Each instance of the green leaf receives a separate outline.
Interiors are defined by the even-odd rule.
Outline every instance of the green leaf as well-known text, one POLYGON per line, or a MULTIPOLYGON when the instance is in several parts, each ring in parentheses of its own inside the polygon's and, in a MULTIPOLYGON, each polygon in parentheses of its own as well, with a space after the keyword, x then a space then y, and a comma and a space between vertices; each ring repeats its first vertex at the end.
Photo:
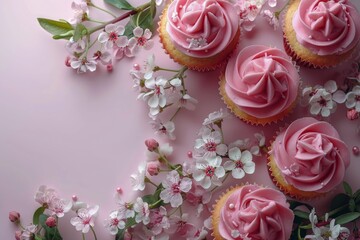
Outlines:
POLYGON ((65 34, 72 30, 73 30, 73 28, 71 24, 63 20, 59 21, 57 21, 49 19, 42 18, 38 18, 37 20, 42 28, 53 35, 60 35, 65 34))
POLYGON ((296 208, 300 206, 304 206, 310 211, 314 208, 311 205, 301 202, 294 200, 288 200, 288 201, 290 205, 290 209, 294 210, 296 208))
POLYGON ((300 218, 308 220, 309 218, 309 214, 310 213, 299 210, 294 210, 294 215, 300 218))
POLYGON ((43 240, 43 238, 37 235, 35 235, 35 240, 43 240))
POLYGON ((53 35, 53 39, 57 40, 60 39, 68 39, 68 40, 72 37, 73 37, 74 34, 74 30, 71 30, 66 33, 57 35, 53 35))
POLYGON ((129 3, 125 0, 105 0, 105 2, 117 8, 124 10, 133 10, 136 8, 134 7, 129 3))
POLYGON ((115 240, 123 240, 124 238, 125 229, 119 229, 118 233, 116 235, 115 240))
POLYGON ((352 197, 353 193, 351 186, 346 182, 344 180, 343 185, 343 187, 345 192, 348 196, 352 197))
POLYGON ((353 194, 353 198, 354 198, 356 203, 359 203, 360 201, 360 189, 358 190, 353 194))
MULTIPOLYGON (((330 206, 330 210, 338 209, 339 208, 343 207, 343 206, 348 204, 350 200, 350 198, 347 194, 341 193, 339 194, 337 194, 332 200, 330 206)), ((346 207, 344 210, 336 214, 335 216, 338 216, 347 212, 347 211, 346 207)))
POLYGON ((46 208, 42 206, 43 207, 39 207, 34 213, 33 218, 33 223, 34 225, 38 225, 40 220, 39 221, 40 215, 42 215, 43 214, 46 208))
POLYGON ((75 42, 81 39, 82 39, 82 37, 86 35, 88 32, 87 28, 82 24, 77 24, 75 29, 74 36, 74 38, 73 36, 75 42))
POLYGON ((352 212, 354 212, 356 208, 356 205, 354 199, 350 199, 349 204, 349 210, 352 212))
POLYGON ((347 213, 339 216, 337 217, 335 222, 337 223, 335 224, 339 224, 342 225, 353 221, 360 217, 360 213, 358 212, 350 212, 352 213, 347 213))

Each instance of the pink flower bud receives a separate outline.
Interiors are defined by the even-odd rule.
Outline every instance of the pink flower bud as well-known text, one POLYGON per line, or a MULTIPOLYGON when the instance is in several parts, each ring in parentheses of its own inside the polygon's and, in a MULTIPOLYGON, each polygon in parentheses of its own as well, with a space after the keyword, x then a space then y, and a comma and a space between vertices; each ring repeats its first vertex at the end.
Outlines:
POLYGON ((20 231, 16 231, 15 234, 15 239, 17 240, 21 240, 21 238, 22 232, 20 231))
POLYGON ((68 55, 65 60, 65 64, 67 67, 71 67, 71 59, 68 55))
POLYGON ((160 170, 160 163, 157 161, 152 161, 147 163, 147 171, 150 176, 154 176, 158 175, 158 174, 160 170))
POLYGON ((19 221, 20 219, 20 215, 19 213, 15 211, 11 211, 10 213, 9 211, 9 219, 11 222, 15 222, 14 223, 19 221))
POLYGON ((45 222, 46 225, 51 228, 57 226, 57 222, 56 219, 52 216, 51 216, 47 218, 45 222))
POLYGON ((359 113, 354 109, 349 109, 347 112, 347 118, 350 120, 355 120, 359 118, 359 113))
POLYGON ((112 64, 108 64, 106 67, 108 72, 111 72, 113 69, 113 65, 112 64))
POLYGON ((145 139, 145 144, 150 152, 152 152, 158 148, 159 147, 159 143, 154 139, 147 139, 146 141, 145 139))

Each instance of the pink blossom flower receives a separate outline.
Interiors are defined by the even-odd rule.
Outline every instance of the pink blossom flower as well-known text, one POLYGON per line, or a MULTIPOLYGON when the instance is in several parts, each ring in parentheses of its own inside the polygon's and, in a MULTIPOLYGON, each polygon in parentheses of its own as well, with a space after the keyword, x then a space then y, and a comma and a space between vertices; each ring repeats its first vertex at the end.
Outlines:
POLYGON ((73 37, 72 36, 66 44, 65 47, 68 52, 73 55, 76 54, 83 53, 85 51, 86 47, 86 41, 83 39, 79 39, 78 41, 74 41, 73 37))
POLYGON ((145 141, 145 145, 147 146, 148 150, 149 151, 151 152, 155 150, 159 147, 159 143, 154 139, 148 139, 146 140, 145 141))
POLYGON ((127 45, 124 47, 116 47, 115 45, 114 50, 114 55, 116 60, 120 60, 125 57, 132 58, 130 57, 134 57, 133 49, 130 49, 127 45))
POLYGON ((166 101, 165 91, 164 89, 168 83, 168 82, 165 78, 159 77, 155 79, 153 78, 147 79, 145 82, 145 86, 148 90, 147 92, 142 95, 143 99, 148 99, 148 105, 150 108, 149 116, 153 119, 155 119, 158 114, 160 113, 161 109, 165 107, 167 100, 166 101))
POLYGON ((60 218, 64 216, 64 213, 68 212, 72 207, 72 202, 69 200, 67 200, 55 198, 54 200, 50 202, 48 209, 49 210, 51 215, 55 215, 60 218))
POLYGON ((149 217, 150 217, 150 221, 148 225, 147 226, 151 231, 154 235, 158 235, 164 230, 162 229, 167 229, 170 227, 170 223, 168 218, 166 208, 165 208, 162 206, 160 206, 160 207, 156 209, 151 209, 149 217))
POLYGON ((150 123, 155 131, 156 133, 160 134, 165 135, 171 140, 175 140, 175 138, 176 138, 174 133, 175 129, 175 125, 174 122, 170 121, 166 122, 167 123, 163 123, 158 119, 155 120, 151 122, 150 123))
POLYGON ((202 187, 193 182, 191 190, 186 194, 186 200, 192 205, 197 206, 197 211, 196 216, 199 217, 204 208, 204 205, 208 204, 210 202, 212 195, 211 191, 208 191, 206 190, 202 187))
POLYGON ((125 27, 119 24, 107 24, 109 25, 105 26, 105 31, 100 33, 98 37, 98 41, 104 45, 106 49, 111 49, 115 45, 118 47, 126 47, 128 40, 126 36, 121 36, 124 34, 125 28, 125 27))
POLYGON ((360 112, 360 86, 355 86, 348 94, 347 92, 346 99, 346 107, 349 108, 356 108, 354 109, 358 112, 360 112))
POLYGON ((35 201, 42 205, 46 205, 46 206, 50 205, 50 204, 54 199, 58 198, 57 194, 54 189, 50 188, 47 188, 47 186, 43 185, 42 186, 41 185, 35 195, 35 201))
POLYGON ((142 200, 143 199, 139 197, 136 200, 135 204, 134 202, 134 211, 137 213, 135 217, 135 221, 138 223, 142 222, 145 226, 146 225, 150 222, 149 214, 150 214, 148 203, 147 203, 142 200))
POLYGON ((135 216, 135 212, 132 206, 132 204, 126 202, 121 199, 119 199, 117 205, 118 203, 118 209, 119 215, 120 217, 125 219, 129 218, 133 218, 135 216))
POLYGON ((78 73, 84 73, 88 71, 93 72, 96 70, 97 63, 93 58, 87 59, 85 56, 84 58, 78 59, 73 59, 70 64, 73 69, 77 70, 78 73))
POLYGON ((348 109, 347 114, 347 118, 350 120, 355 120, 359 118, 360 114, 360 113, 355 110, 357 109, 352 108, 354 109, 348 109))
POLYGON ((171 171, 162 182, 164 189, 160 194, 160 198, 165 202, 163 203, 170 203, 173 208, 179 207, 183 202, 182 196, 181 193, 184 192, 188 192, 191 188, 192 183, 191 179, 185 177, 181 179, 177 171, 171 171))
POLYGON ((82 233, 87 233, 90 229, 90 228, 94 227, 94 220, 97 215, 99 208, 100 207, 96 205, 96 206, 88 208, 82 208, 77 211, 77 217, 71 218, 70 222, 75 227, 77 231, 82 231, 82 233))
POLYGON ((88 18, 89 12, 88 6, 86 0, 73 0, 71 7, 74 11, 74 15, 69 21, 70 24, 75 25, 82 22, 83 21, 88 18))
POLYGON ((199 102, 194 98, 192 97, 188 94, 182 94, 181 92, 181 98, 180 98, 178 103, 178 107, 187 109, 188 110, 193 111, 195 109, 195 105, 199 102))
POLYGON ((267 9, 263 11, 262 14, 269 23, 272 27, 273 25, 274 30, 277 30, 279 26, 279 21, 275 15, 274 13, 267 9))
POLYGON ((125 223, 123 219, 121 217, 118 211, 114 211, 112 212, 111 212, 108 219, 105 219, 104 224, 105 228, 108 229, 111 235, 115 235, 117 234, 119 229, 124 229, 125 227, 125 223))
POLYGON ((242 152, 239 148, 235 147, 236 148, 231 148, 229 151, 229 157, 231 161, 226 161, 224 164, 224 169, 232 172, 232 176, 236 179, 241 179, 245 176, 245 172, 247 174, 253 174, 255 170, 255 164, 252 160, 252 154, 247 150, 246 150, 242 152))
POLYGON ((180 235, 181 236, 185 236, 189 233, 187 232, 192 232, 195 230, 195 226, 192 224, 188 223, 188 221, 189 215, 185 213, 186 214, 182 214, 181 217, 177 216, 174 216, 170 218, 170 227, 168 231, 171 233, 176 233, 180 235))
POLYGON ((152 35, 151 31, 149 29, 145 29, 145 31, 140 27, 136 27, 133 31, 134 37, 130 38, 128 44, 130 49, 131 48, 132 48, 135 54, 139 51, 139 47, 142 47, 147 50, 151 49, 154 43, 153 40, 150 39, 152 35))
POLYGON ((162 157, 170 157, 173 152, 173 147, 168 143, 163 144, 159 145, 158 152, 153 152, 147 151, 146 154, 148 163, 149 162, 156 161, 154 162, 161 160, 159 159, 162 155, 162 157))
POLYGON ((225 118, 229 116, 229 112, 228 114, 227 110, 220 109, 219 111, 216 111, 209 114, 207 118, 206 117, 203 123, 203 127, 204 126, 217 123, 222 121, 225 118))

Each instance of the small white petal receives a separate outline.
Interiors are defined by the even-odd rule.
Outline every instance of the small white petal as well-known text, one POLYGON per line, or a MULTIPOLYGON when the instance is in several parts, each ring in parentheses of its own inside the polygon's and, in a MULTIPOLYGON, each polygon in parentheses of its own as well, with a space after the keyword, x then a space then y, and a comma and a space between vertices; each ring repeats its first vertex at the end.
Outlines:
POLYGON ((159 97, 157 95, 153 95, 153 97, 152 95, 148 101, 148 105, 152 108, 157 108, 159 105, 159 97))
POLYGON ((143 29, 142 28, 138 26, 139 27, 136 27, 133 31, 134 36, 137 37, 141 37, 143 34, 143 29))
POLYGON ((234 169, 235 167, 236 166, 234 161, 226 161, 223 166, 225 170, 229 171, 234 169))
POLYGON ((235 161, 236 161, 240 160, 242 154, 241 153, 240 149, 236 147, 232 148, 229 151, 229 158, 235 161))
POLYGON ((225 171, 223 167, 219 167, 215 169, 215 174, 218 178, 222 178, 225 174, 225 171))
POLYGON ((245 175, 245 174, 244 170, 240 168, 235 168, 237 169, 232 170, 232 176, 236 179, 242 179, 245 175))
POLYGON ((253 174, 255 171, 255 163, 253 162, 250 162, 246 163, 243 167, 243 168, 245 172, 245 173, 249 174, 253 174))

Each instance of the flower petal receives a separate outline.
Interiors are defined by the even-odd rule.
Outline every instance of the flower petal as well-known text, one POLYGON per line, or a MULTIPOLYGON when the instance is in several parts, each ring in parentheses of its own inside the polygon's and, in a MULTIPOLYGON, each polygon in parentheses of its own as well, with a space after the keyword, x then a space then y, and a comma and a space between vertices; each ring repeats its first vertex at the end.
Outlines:
POLYGON ((245 175, 245 173, 243 169, 239 168, 236 168, 232 170, 232 176, 236 179, 242 179, 245 175))

